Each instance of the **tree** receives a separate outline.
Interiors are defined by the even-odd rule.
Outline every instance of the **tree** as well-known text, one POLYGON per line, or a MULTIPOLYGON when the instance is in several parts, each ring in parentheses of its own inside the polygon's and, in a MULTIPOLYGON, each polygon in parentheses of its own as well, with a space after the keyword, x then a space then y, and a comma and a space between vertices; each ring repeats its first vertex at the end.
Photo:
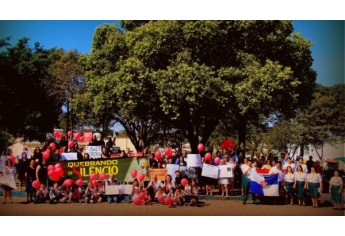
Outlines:
POLYGON ((272 115, 289 117, 294 115, 295 108, 308 105, 315 79, 315 73, 311 68, 312 60, 310 50, 310 42, 294 32, 291 21, 152 21, 134 25, 121 33, 115 26, 107 25, 97 28, 94 38, 92 52, 86 64, 87 76, 87 93, 95 100, 93 109, 109 112, 124 126, 133 143, 137 143, 136 138, 144 139, 148 137, 140 134, 139 130, 153 131, 178 129, 189 141, 193 152, 196 152, 198 142, 206 142, 221 120, 228 120, 233 125, 244 152, 247 135, 247 127, 251 124, 256 124, 258 120, 272 115), (105 94, 111 94, 110 99, 113 103, 106 103, 105 94), (148 97, 141 91, 147 91, 149 95, 146 103, 142 102, 148 97), (146 107, 144 117, 139 107, 146 107), (155 128, 145 125, 149 121, 155 128))
POLYGON ((6 131, 15 137, 22 136, 29 139, 44 140, 47 132, 51 132, 55 124, 57 124, 59 115, 61 112, 61 103, 54 97, 48 97, 43 82, 51 78, 48 69, 53 60, 50 56, 53 50, 45 50, 36 42, 34 49, 28 46, 29 38, 22 38, 16 45, 10 46, 5 40, 0 44, 5 47, 0 54, 0 129, 6 131))

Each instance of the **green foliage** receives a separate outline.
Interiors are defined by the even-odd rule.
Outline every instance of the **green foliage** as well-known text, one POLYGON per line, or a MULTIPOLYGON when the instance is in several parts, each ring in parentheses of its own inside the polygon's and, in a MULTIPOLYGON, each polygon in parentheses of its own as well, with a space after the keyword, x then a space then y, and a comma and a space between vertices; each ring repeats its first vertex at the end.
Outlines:
POLYGON ((44 82, 50 79, 50 75, 48 69, 53 61, 52 54, 54 50, 44 50, 37 42, 34 48, 29 48, 27 38, 22 38, 16 45, 12 46, 2 43, 5 47, 0 54, 0 129, 4 130, 15 136, 23 136, 26 138, 44 140, 46 132, 51 132, 55 124, 58 124, 58 117, 61 112, 61 104, 57 98, 48 96, 44 82))

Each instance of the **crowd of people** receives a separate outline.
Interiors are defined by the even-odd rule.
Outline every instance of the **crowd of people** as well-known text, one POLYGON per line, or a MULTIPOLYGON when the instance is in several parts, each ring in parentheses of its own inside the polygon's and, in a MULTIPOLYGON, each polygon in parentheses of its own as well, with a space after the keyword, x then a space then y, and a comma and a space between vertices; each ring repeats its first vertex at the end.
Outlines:
MULTIPOLYGON (((83 153, 83 149, 79 147, 77 142, 68 148, 66 139, 62 138, 55 150, 50 150, 50 156, 43 158, 43 152, 51 148, 48 144, 41 149, 37 146, 32 154, 25 147, 18 157, 13 157, 9 148, 5 151, 6 163, 1 175, 12 175, 18 178, 20 191, 23 191, 24 184, 27 195, 27 202, 41 203, 48 202, 52 204, 63 202, 77 202, 94 203, 107 202, 111 203, 128 202, 135 202, 139 204, 150 204, 154 202, 165 203, 172 207, 186 205, 194 205, 198 203, 200 194, 213 195, 215 189, 219 189, 219 193, 225 197, 233 195, 235 185, 240 186, 243 205, 247 203, 250 190, 251 173, 259 170, 266 170, 269 175, 278 174, 280 186, 284 192, 286 204, 295 204, 295 202, 300 206, 306 206, 306 198, 311 199, 311 206, 319 208, 319 199, 323 189, 322 168, 319 162, 314 162, 312 157, 305 163, 302 158, 294 160, 283 153, 278 157, 270 154, 266 157, 258 155, 250 158, 241 158, 232 150, 225 152, 218 151, 211 159, 206 160, 205 155, 202 154, 202 162, 211 165, 229 165, 233 174, 231 178, 225 178, 213 179, 202 176, 200 168, 195 168, 197 178, 189 178, 177 170, 174 177, 167 175, 164 181, 157 180, 157 175, 153 175, 151 181, 142 184, 136 178, 133 183, 118 182, 113 174, 103 181, 98 180, 97 184, 90 182, 83 186, 72 185, 68 187, 48 179, 48 163, 61 161, 59 150, 63 148, 65 152, 78 152, 78 160, 89 160, 88 155, 83 153), (128 185, 132 185, 132 193, 107 195, 105 189, 109 185, 128 185), (34 180, 38 180, 41 184, 37 189, 32 186, 34 180), (183 178, 187 179, 187 183, 180 183, 183 178), (216 158, 220 158, 220 163, 215 163, 216 158)), ((142 155, 149 156, 149 162, 150 168, 165 168, 167 164, 176 164, 180 166, 187 166, 187 150, 173 150, 172 155, 156 158, 155 153, 150 153, 144 148, 142 155)), ((335 208, 342 209, 342 197, 343 183, 339 171, 336 170, 329 183, 329 188, 335 208)), ((110 153, 115 144, 111 138, 106 142, 97 140, 95 136, 89 145, 102 146, 102 158, 110 158, 110 153)), ((12 188, 3 184, 4 203, 12 202, 12 188)), ((128 149, 123 151, 120 157, 125 158, 131 157, 131 153, 128 149)), ((253 204, 258 204, 259 197, 252 193, 253 204)))

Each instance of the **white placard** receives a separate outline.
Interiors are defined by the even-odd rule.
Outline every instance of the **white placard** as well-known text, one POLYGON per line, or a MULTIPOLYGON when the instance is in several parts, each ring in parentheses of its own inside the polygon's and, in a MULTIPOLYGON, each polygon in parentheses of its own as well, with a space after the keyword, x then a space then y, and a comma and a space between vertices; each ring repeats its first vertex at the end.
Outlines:
POLYGON ((219 171, 219 178, 232 178, 233 176, 233 172, 231 166, 232 165, 220 165, 219 167, 218 165, 219 171))
POLYGON ((14 176, 12 175, 2 175, 4 176, 0 176, 0 184, 5 185, 14 189, 18 189, 16 187, 15 179, 14 181, 14 176))
POLYGON ((105 194, 108 195, 118 195, 119 193, 119 186, 117 185, 109 185, 105 186, 105 194))
POLYGON ((172 177, 173 181, 176 177, 175 172, 177 170, 179 170, 180 166, 175 164, 167 164, 166 167, 167 171, 167 175, 168 174, 172 177))
POLYGON ((202 163, 201 159, 200 154, 188 154, 187 157, 187 168, 192 167, 202 167, 202 163))
POLYGON ((102 152, 102 146, 86 146, 85 154, 86 153, 88 153, 90 157, 90 159, 97 159, 101 158, 102 152))
POLYGON ((73 153, 62 153, 61 156, 61 160, 64 160, 62 161, 67 160, 67 161, 74 160, 78 160, 77 155, 77 153, 75 152, 73 153))
POLYGON ((218 179, 218 166, 215 166, 207 164, 203 164, 202 170, 202 174, 200 175, 207 177, 215 179, 218 179))

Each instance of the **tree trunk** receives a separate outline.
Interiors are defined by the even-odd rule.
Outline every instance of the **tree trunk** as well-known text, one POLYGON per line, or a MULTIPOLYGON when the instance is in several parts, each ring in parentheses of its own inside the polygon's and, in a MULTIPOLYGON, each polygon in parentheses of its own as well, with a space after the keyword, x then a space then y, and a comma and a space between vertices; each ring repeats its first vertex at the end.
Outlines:
POLYGON ((66 132, 70 131, 69 130, 70 116, 69 118, 70 114, 69 101, 67 101, 66 108, 67 108, 67 112, 66 125, 66 132))
POLYGON ((239 150, 242 155, 243 158, 245 158, 246 142, 246 131, 247 122, 246 115, 242 115, 244 116, 240 116, 239 131, 239 142, 238 146, 239 150))

